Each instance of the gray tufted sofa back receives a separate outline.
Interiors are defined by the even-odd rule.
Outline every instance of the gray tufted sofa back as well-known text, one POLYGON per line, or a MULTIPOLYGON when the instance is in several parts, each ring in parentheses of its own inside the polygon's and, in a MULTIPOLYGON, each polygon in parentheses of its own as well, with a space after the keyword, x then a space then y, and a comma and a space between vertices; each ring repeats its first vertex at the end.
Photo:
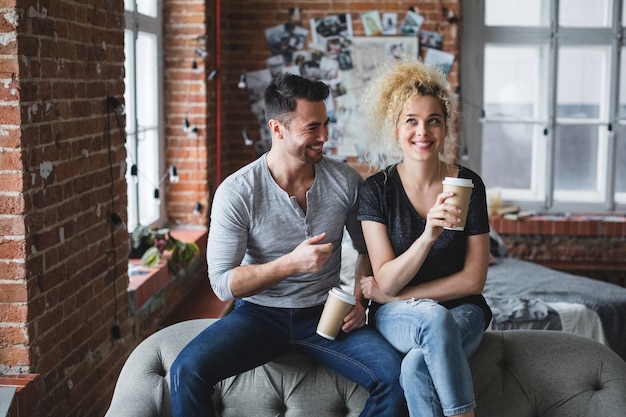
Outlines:
MULTIPOLYGON (((478 406, 476 412, 477 417, 624 417, 626 413, 626 363, 608 348, 592 340, 560 332, 546 331, 489 331, 475 355, 470 360, 478 406)), ((217 386, 214 398, 220 417, 247 416, 321 417, 358 416, 368 395, 363 388, 328 370, 299 354, 293 353, 277 359, 271 363, 223 381, 217 386)), ((215 319, 201 319, 179 323, 161 330, 145 340, 132 352, 120 373, 111 404, 105 417, 162 417, 171 415, 169 395, 169 367, 182 347, 204 328, 212 323, 215 319)))

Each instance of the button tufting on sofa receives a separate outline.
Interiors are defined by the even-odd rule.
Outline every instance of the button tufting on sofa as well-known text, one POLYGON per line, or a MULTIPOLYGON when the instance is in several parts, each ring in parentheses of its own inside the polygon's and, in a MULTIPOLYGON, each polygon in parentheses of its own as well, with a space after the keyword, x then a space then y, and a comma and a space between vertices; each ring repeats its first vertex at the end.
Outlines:
MULTIPOLYGON (((482 417, 559 417, 584 416, 623 417, 626 409, 626 362, 605 346, 593 340, 562 332, 546 331, 487 331, 482 344, 470 360, 477 404, 476 414, 482 417)), ((358 417, 368 396, 365 389, 315 363, 309 358, 297 353, 288 353, 263 366, 220 382, 213 397, 219 417, 243 416, 275 416, 294 417, 319 415, 337 417, 343 416, 358 417)), ((146 339, 131 353, 119 376, 111 404, 105 417, 171 417, 169 393, 169 367, 182 347, 215 319, 200 319, 179 323, 165 328, 146 339)))

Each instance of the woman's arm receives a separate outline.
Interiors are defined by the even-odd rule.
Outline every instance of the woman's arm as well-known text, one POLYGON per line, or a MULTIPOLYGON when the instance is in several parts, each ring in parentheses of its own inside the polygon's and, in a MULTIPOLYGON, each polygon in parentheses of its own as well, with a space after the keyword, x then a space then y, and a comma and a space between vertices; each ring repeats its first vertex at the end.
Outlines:
POLYGON ((482 292, 486 280, 488 264, 489 244, 488 234, 468 236, 468 245, 463 269, 455 274, 415 286, 406 286, 394 295, 389 295, 383 291, 379 282, 378 275, 362 278, 360 284, 365 297, 382 304, 390 301, 413 298, 422 299, 427 298, 443 302, 482 292))
POLYGON ((413 297, 419 299, 427 298, 442 302, 460 298, 466 296, 482 293, 486 281, 487 275, 489 256, 489 234, 469 235, 464 267, 461 271, 436 280, 423 283, 416 286, 406 287, 398 293, 398 297, 404 299, 413 297))
POLYGON ((396 257, 387 233, 387 225, 372 221, 362 221, 363 234, 366 242, 372 268, 378 286, 387 296, 395 296, 410 282, 420 268, 424 261, 432 244, 421 236, 400 256, 396 257))

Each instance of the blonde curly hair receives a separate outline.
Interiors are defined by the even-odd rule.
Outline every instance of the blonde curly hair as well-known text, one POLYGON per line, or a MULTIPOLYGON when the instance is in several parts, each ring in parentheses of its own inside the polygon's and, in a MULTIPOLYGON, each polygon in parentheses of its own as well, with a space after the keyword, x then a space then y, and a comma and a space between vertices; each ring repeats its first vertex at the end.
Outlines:
POLYGON ((407 100, 417 95, 435 97, 441 105, 443 113, 446 131, 444 145, 443 160, 448 163, 452 163, 457 149, 456 126, 457 112, 453 97, 449 90, 449 85, 444 74, 437 69, 428 66, 418 59, 412 57, 404 56, 401 61, 386 62, 379 66, 364 92, 360 102, 360 111, 367 145, 365 153, 366 160, 371 164, 380 168, 401 160, 402 154, 396 135, 396 126, 404 106, 407 100))

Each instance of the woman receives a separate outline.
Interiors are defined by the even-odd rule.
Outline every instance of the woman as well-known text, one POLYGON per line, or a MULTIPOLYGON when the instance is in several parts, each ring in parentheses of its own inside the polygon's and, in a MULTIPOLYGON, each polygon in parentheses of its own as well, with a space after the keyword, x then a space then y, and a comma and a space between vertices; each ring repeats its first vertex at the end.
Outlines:
POLYGON ((365 131, 373 135, 373 145, 386 145, 378 154, 384 158, 399 160, 367 179, 359 194, 359 214, 373 270, 373 277, 365 277, 360 282, 364 297, 371 300, 370 320, 387 340, 405 355, 402 362, 401 379, 411 416, 474 416, 475 401, 468 359, 480 344, 484 331, 491 319, 491 312, 481 294, 486 279, 489 253, 489 230, 484 183, 476 173, 466 168, 446 161, 445 155, 454 143, 453 131, 454 107, 445 76, 417 60, 406 58, 386 65, 368 87, 363 100, 363 115, 368 125, 365 131), (460 208, 446 201, 454 193, 444 193, 442 183, 445 177, 470 178, 474 185, 464 231, 445 230, 458 224, 460 208))

